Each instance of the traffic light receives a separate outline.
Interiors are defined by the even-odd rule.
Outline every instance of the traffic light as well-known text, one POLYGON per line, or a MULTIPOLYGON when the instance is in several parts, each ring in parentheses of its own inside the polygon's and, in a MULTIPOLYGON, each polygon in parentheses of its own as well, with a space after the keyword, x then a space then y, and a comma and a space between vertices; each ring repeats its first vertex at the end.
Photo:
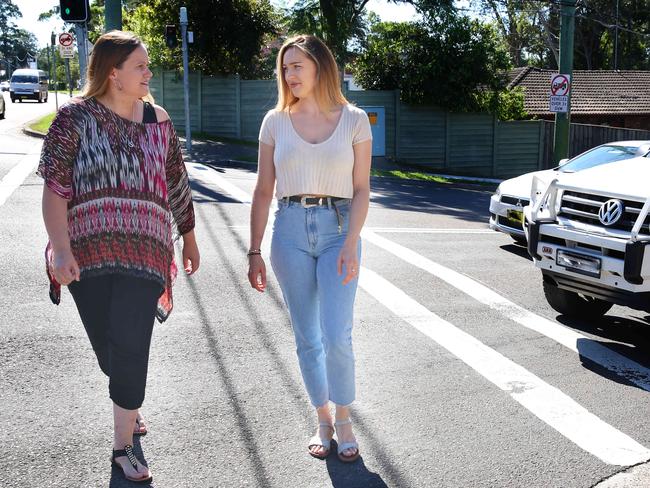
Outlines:
POLYGON ((67 22, 86 22, 88 19, 88 0, 60 0, 60 13, 63 20, 67 22))
POLYGON ((165 30, 165 42, 168 48, 172 49, 178 45, 176 25, 166 25, 165 30))

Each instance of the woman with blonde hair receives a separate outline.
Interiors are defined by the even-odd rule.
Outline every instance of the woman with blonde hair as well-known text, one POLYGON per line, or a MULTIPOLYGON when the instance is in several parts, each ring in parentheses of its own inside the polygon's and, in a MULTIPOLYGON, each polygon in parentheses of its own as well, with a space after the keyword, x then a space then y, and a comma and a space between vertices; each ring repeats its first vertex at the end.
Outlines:
POLYGON ((152 76, 146 48, 134 34, 113 30, 96 40, 89 65, 84 93, 60 108, 44 141, 38 172, 45 180, 42 203, 44 220, 49 238, 46 254, 51 298, 58 305, 60 298, 60 285, 68 285, 101 369, 109 378, 109 395, 113 402, 114 436, 111 460, 130 481, 149 482, 152 478, 150 470, 137 459, 133 451, 133 435, 144 435, 146 431, 139 409, 144 401, 150 345, 154 320, 165 321, 172 308, 171 287, 176 271, 172 233, 172 218, 183 241, 183 263, 186 273, 191 274, 198 270, 200 257, 194 234, 194 215, 190 189, 178 138, 165 110, 150 103, 149 82, 152 76))
POLYGON ((352 341, 353 309, 358 277, 361 249, 360 234, 369 206, 369 181, 372 136, 368 117, 364 111, 348 103, 340 89, 338 69, 330 50, 319 38, 301 34, 286 41, 277 56, 278 105, 265 116, 260 130, 258 176, 252 204, 248 278, 252 287, 263 293, 266 286, 266 268, 260 249, 275 185, 278 203, 271 244, 271 263, 288 308, 296 342, 298 359, 305 386, 319 421, 318 431, 308 444, 309 455, 323 459, 329 454, 332 437, 337 434, 337 455, 342 462, 351 462, 359 458, 359 447, 353 434, 349 409, 355 398, 355 374, 352 341), (330 402, 335 404, 335 423, 331 421, 330 402))

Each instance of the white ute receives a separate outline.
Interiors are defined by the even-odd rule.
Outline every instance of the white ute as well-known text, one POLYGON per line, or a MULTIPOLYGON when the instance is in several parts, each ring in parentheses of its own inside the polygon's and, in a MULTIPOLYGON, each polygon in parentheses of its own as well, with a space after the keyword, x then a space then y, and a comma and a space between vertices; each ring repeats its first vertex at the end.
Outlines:
POLYGON ((531 205, 525 209, 529 252, 543 276, 543 286, 547 302, 559 313, 578 318, 591 318, 602 316, 615 304, 650 312, 650 157, 638 157, 631 159, 610 163, 572 174, 562 174, 549 183, 536 178, 531 189, 531 205))
POLYGON ((595 166, 633 157, 647 155, 650 151, 650 141, 625 141, 611 142, 598 146, 580 154, 569 160, 561 160, 558 167, 551 169, 527 173, 514 178, 503 181, 498 187, 490 202, 490 214, 489 225, 491 229, 509 234, 516 242, 525 245, 526 240, 522 226, 523 220, 523 208, 529 205, 529 199, 532 182, 535 176, 548 182, 564 173, 571 173, 585 170, 595 166))

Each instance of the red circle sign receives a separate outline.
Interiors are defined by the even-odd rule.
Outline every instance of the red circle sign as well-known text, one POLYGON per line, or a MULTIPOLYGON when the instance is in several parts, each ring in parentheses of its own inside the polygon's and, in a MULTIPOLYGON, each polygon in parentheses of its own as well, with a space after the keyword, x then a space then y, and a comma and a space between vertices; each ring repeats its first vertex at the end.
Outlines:
POLYGON ((560 75, 556 75, 552 78, 551 85, 551 95, 562 96, 568 95, 570 88, 570 82, 567 76, 559 74, 560 75))
POLYGON ((61 33, 58 38, 59 42, 60 45, 65 47, 70 46, 73 44, 73 38, 71 34, 69 33, 61 33))

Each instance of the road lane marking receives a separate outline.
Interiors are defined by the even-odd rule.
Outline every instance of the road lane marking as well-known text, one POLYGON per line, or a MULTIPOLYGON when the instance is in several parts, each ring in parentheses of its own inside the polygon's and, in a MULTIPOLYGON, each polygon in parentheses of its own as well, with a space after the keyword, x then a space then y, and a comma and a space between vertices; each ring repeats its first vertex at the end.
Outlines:
POLYGON ((437 263, 405 247, 378 235, 367 229, 363 229, 361 235, 363 239, 389 252, 408 263, 421 269, 438 278, 515 322, 555 341, 576 353, 600 365, 642 389, 650 392, 650 369, 586 336, 527 310, 503 297, 486 286, 465 275, 437 263))
POLYGON ((540 419, 584 450, 608 464, 627 466, 650 460, 650 451, 627 435, 608 424, 587 410, 567 395, 493 349, 482 343, 474 337, 434 314, 399 288, 363 265, 359 277, 359 285, 376 300, 397 316, 437 343, 502 390, 540 419))
MULTIPOLYGON (((432 261, 405 247, 378 235, 368 228, 363 228, 361 235, 364 240, 380 247, 407 262, 435 276, 513 321, 562 345, 577 354, 594 362, 646 391, 650 391, 650 369, 586 336, 527 310, 505 298, 486 286, 458 272, 432 261)), ((250 202, 250 196, 221 176, 217 183, 237 199, 250 202)), ((214 176, 220 176, 213 171, 214 176)))
POLYGON ((33 154, 23 159, 10 170, 0 181, 0 207, 4 204, 12 194, 36 168, 38 163, 38 154, 33 154))
POLYGON ((495 234, 495 231, 488 228, 458 228, 454 229, 440 228, 394 227, 364 227, 374 232, 383 233, 410 233, 433 234, 495 234))
MULTIPOLYGON (((394 233, 437 234, 488 234, 495 235, 495 231, 482 229, 455 229, 433 228, 400 228, 368 227, 364 227, 373 232, 380 233, 394 233)), ((231 225, 230 228, 249 228, 249 225, 231 225)))
MULTIPOLYGON (((627 435, 608 424, 587 410, 565 394, 472 336, 434 314, 397 287, 363 265, 360 273, 359 286, 399 317, 446 349, 502 390, 540 419, 580 447, 608 464, 627 466, 650 460, 650 451, 627 435)), ((193 177, 204 179, 219 186, 234 198, 250 206, 251 196, 213 171, 207 173, 195 163, 188 166, 193 177)), ((270 222, 274 216, 270 214, 270 222)))

